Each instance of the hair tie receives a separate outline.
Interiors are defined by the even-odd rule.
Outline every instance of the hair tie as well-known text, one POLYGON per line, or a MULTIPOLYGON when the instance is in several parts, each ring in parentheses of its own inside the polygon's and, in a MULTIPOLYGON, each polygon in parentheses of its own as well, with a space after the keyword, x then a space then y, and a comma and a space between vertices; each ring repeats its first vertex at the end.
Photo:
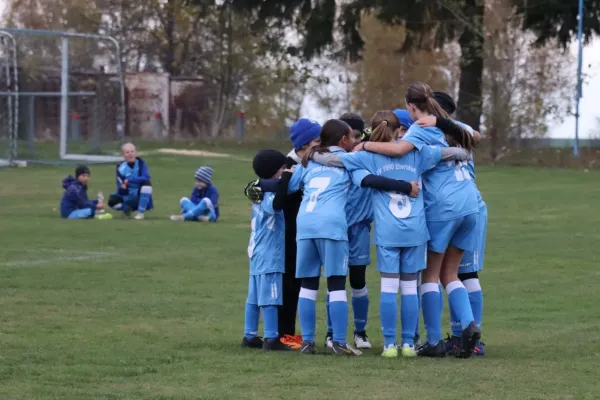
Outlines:
POLYGON ((387 125, 390 123, 386 120, 384 120, 383 119, 382 124, 385 123, 387 125))

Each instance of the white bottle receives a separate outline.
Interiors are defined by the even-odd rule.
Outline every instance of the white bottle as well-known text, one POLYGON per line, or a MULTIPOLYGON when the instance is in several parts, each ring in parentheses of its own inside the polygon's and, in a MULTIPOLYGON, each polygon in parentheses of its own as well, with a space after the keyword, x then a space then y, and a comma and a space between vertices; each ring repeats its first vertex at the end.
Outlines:
MULTIPOLYGON (((102 192, 98 192, 97 199, 99 202, 103 202, 104 201, 104 197, 102 192)), ((98 210, 97 213, 104 213, 105 211, 103 208, 102 210, 98 210)))

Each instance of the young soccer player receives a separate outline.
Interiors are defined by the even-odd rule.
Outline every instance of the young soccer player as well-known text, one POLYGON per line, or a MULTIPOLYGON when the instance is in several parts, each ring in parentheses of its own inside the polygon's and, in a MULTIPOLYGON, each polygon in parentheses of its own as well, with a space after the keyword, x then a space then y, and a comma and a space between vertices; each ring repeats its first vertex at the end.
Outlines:
MULTIPOLYGON (((282 343, 299 349, 302 342, 302 337, 296 334, 296 320, 301 280, 296 278, 296 259, 297 249, 296 236, 297 226, 296 221, 302 199, 302 190, 288 194, 285 200, 283 211, 285 218, 285 272, 283 276, 283 303, 279 310, 279 331, 282 343)), ((301 118, 290 127, 290 139, 294 147, 287 155, 285 167, 290 168, 301 163, 301 160, 305 153, 318 144, 322 125, 315 121, 307 118, 301 118)), ((263 186, 263 180, 249 182, 244 193, 252 202, 261 201, 263 192, 276 191, 277 183, 273 183, 271 190, 263 186)))
MULTIPOLYGON (((356 185, 351 185, 348 194, 346 209, 348 228, 349 254, 349 279, 352 296, 352 305, 354 320, 354 342, 357 349, 368 349, 372 347, 366 332, 366 328, 368 320, 369 298, 366 283, 366 268, 370 263, 370 232, 373 219, 373 209, 371 203, 371 194, 369 188, 362 188, 356 185)), ((353 143, 359 143, 365 130, 365 124, 363 118, 355 113, 344 113, 339 119, 347 123, 353 131, 353 143)), ((325 344, 329 348, 333 348, 333 340, 332 325, 329 310, 329 295, 327 295, 326 309, 327 313, 327 324, 328 330, 326 335, 325 344)))
MULTIPOLYGON (((487 207, 475 182, 475 169, 474 160, 470 159, 466 166, 476 190, 479 210, 476 226, 476 242, 473 251, 465 251, 462 258, 458 273, 458 277, 466 287, 476 324, 481 327, 483 307, 483 295, 478 274, 483 268, 487 226, 487 207)), ((460 341, 461 325, 451 308, 450 313, 450 323, 452 335, 446 342, 446 349, 449 354, 454 354, 460 341)), ((434 92, 434 98, 449 115, 455 114, 456 106, 454 99, 449 95, 443 92, 434 92)), ((480 139, 480 135, 469 126, 460 122, 454 121, 465 129, 473 136, 477 143, 480 139)), ((474 354, 481 356, 485 354, 485 345, 480 339, 475 345, 474 354)), ((431 118, 421 118, 417 123, 423 127, 435 125, 435 117, 431 118)))
MULTIPOLYGON (((467 291, 457 275, 460 261, 465 250, 473 250, 475 239, 475 229, 478 211, 476 194, 463 163, 448 162, 439 164, 433 169, 423 174, 425 208, 428 228, 431 238, 428 244, 427 268, 423 273, 423 283, 421 287, 423 312, 427 333, 427 342, 418 349, 418 355, 429 357, 442 357, 446 354, 441 332, 441 296, 439 291, 438 280, 445 287, 449 298, 449 304, 461 322, 461 339, 456 353, 457 357, 466 358, 472 355, 475 344, 480 337, 481 331, 474 321, 467 291)), ((427 145, 436 145, 449 148, 449 142, 454 145, 459 145, 469 151, 473 150, 471 137, 465 130, 458 144, 436 128, 422 128, 414 123, 402 140, 397 143, 367 143, 371 146, 364 146, 366 150, 389 155, 403 155, 416 148, 420 150, 427 145)), ((408 89, 405 97, 408 110, 413 120, 432 114, 439 117, 449 118, 447 114, 433 98, 433 93, 428 85, 421 83, 414 83, 408 89)))
MULTIPOLYGON (((338 120, 329 120, 322 127, 320 138, 320 145, 310 150, 303 158, 302 165, 297 167, 291 176, 287 173, 282 174, 282 183, 289 179, 289 190, 294 191, 303 188, 304 195, 298 216, 297 251, 297 277, 302 279, 299 306, 299 310, 303 341, 300 351, 305 354, 314 354, 316 350, 314 339, 316 320, 315 312, 321 266, 327 279, 330 302, 330 313, 333 329, 333 354, 353 356, 360 355, 360 351, 353 348, 346 343, 346 334, 348 322, 348 308, 344 281, 348 271, 348 245, 347 222, 345 209, 350 178, 347 172, 341 168, 325 167, 308 160, 317 148, 320 152, 344 152, 352 149, 355 143, 352 130, 345 122, 338 120)), ((373 176, 364 171, 353 173, 354 182, 363 187, 372 187, 387 190, 397 190, 407 183, 373 176)))
MULTIPOLYGON (((422 172, 431 169, 442 159, 469 159, 469 154, 465 150, 425 146, 420 152, 412 151, 402 157, 394 158, 372 153, 362 152, 329 156, 332 161, 340 160, 348 171, 362 169, 390 178, 412 181, 413 189, 411 193, 412 198, 396 192, 372 191, 375 214, 375 242, 377 246, 377 267, 381 275, 381 289, 380 308, 381 322, 385 341, 382 357, 397 357, 398 353, 396 332, 397 318, 397 292, 401 288, 402 304, 401 311, 402 333, 402 355, 406 357, 416 356, 413 340, 419 313, 417 290, 417 273, 426 267, 426 244, 429 237, 427 230, 422 196, 418 194, 418 181, 422 172)), ((371 120, 372 135, 371 142, 393 142, 397 137, 401 128, 400 123, 392 111, 378 111, 371 120)), ((314 155, 315 161, 323 160, 324 155, 314 155)))
POLYGON ((98 219, 112 219, 112 214, 106 214, 96 215, 96 210, 104 210, 104 204, 101 199, 95 200, 89 200, 87 194, 87 187, 90 177, 90 169, 85 165, 79 165, 75 171, 75 177, 68 175, 62 182, 62 186, 65 190, 62 197, 60 205, 60 213, 62 218, 69 219, 90 219, 95 217, 98 219))
POLYGON ((202 166, 195 172, 196 185, 191 194, 190 198, 183 198, 180 200, 181 214, 171 216, 171 220, 178 221, 188 221, 215 222, 219 219, 219 209, 218 204, 219 194, 216 187, 212 183, 213 168, 206 166, 202 166))
POLYGON ((137 157, 136 148, 132 143, 127 143, 122 146, 122 153, 125 160, 116 166, 116 173, 117 191, 109 196, 108 205, 112 208, 119 211, 123 211, 125 215, 129 216, 132 210, 136 210, 138 214, 134 215, 136 220, 143 220, 145 211, 153 209, 151 177, 146 163, 142 158, 137 157))
MULTIPOLYGON (((282 211, 282 201, 276 197, 275 193, 265 193, 263 201, 252 206, 251 234, 248 249, 248 253, 250 260, 250 273, 248 295, 246 303, 244 336, 242 342, 243 347, 257 348, 261 347, 265 350, 288 350, 292 348, 284 344, 279 340, 278 326, 278 312, 277 308, 282 302, 282 277, 284 270, 285 221, 282 211), (264 341, 257 336, 259 316, 262 311, 264 326, 264 341)), ((258 177, 264 179, 279 178, 285 167, 286 157, 281 153, 275 150, 261 150, 255 156, 253 162, 253 168, 258 177)))

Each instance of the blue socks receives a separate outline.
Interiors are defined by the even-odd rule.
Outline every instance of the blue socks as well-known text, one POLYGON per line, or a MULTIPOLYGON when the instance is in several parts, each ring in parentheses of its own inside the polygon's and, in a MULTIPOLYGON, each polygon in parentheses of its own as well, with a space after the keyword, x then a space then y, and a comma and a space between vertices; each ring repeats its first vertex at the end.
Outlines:
MULTIPOLYGON (((198 220, 198 217, 206 215, 208 216, 210 221, 214 221, 216 218, 216 216, 212 202, 208 198, 204 198, 195 206, 192 205, 193 208, 189 209, 184 215, 185 220, 191 221, 192 220, 198 220)), ((187 207, 189 208, 189 204, 187 207)))
POLYGON ((402 344, 407 344, 414 345, 415 326, 418 326, 419 318, 419 303, 417 291, 417 280, 411 281, 400 281, 401 295, 401 315, 402 337, 402 344))
POLYGON ((399 278, 389 278, 381 277, 380 315, 383 337, 384 335, 384 346, 392 345, 397 343, 396 332, 398 311, 397 296, 400 283, 399 278))
POLYGON ((330 306, 329 306, 333 331, 333 340, 343 345, 346 344, 346 339, 348 323, 348 307, 346 291, 344 290, 336 290, 329 293, 330 302, 330 306))
POLYGON ((245 308, 245 322, 244 335, 247 339, 251 339, 257 336, 258 327, 259 323, 259 319, 260 311, 258 305, 246 303, 245 308))
POLYGON ((278 330, 278 308, 275 306, 265 306, 260 309, 262 309, 264 325, 264 339, 276 339, 279 337, 278 330))
POLYGON ((461 330, 464 330, 470 323, 474 321, 468 294, 466 288, 460 280, 452 281, 445 287, 448 294, 448 300, 450 308, 456 318, 457 321, 460 321, 461 326, 461 330))
POLYGON ((421 285, 421 294, 423 315, 425 326, 427 333, 427 342, 434 345, 442 339, 441 326, 441 309, 440 304, 441 298, 438 283, 425 283, 421 285))
POLYGON ((482 323, 483 303, 483 296, 481 287, 480 282, 478 278, 474 278, 472 279, 466 279, 463 283, 468 293, 470 303, 475 323, 480 327, 482 323))
POLYGON ((143 213, 145 212, 149 204, 152 192, 152 187, 150 186, 142 186, 140 189, 140 196, 138 206, 138 212, 143 213))
POLYGON ((329 292, 327 292, 326 299, 326 317, 327 329, 327 333, 332 333, 333 331, 332 323, 331 320, 330 305, 329 292))
POLYGON ((368 291, 366 286, 361 289, 351 289, 352 295, 352 306, 354 317, 355 332, 360 332, 365 331, 368 319, 369 302, 368 291))
POLYGON ((300 291, 298 306, 298 312, 303 340, 314 344, 315 331, 316 327, 316 300, 318 291, 309 289, 302 287, 300 291))

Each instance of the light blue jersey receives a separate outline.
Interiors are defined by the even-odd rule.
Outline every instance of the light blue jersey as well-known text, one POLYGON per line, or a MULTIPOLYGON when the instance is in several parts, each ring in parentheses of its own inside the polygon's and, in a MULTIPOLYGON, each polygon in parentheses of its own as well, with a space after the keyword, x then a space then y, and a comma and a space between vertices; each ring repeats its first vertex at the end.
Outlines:
MULTIPOLYGON (((478 212, 478 206, 476 189, 472 182, 472 178, 467 169, 468 162, 461 162, 450 161, 439 163, 432 169, 422 174, 425 210, 427 221, 448 221, 478 212)), ((416 149, 420 150, 429 145, 449 147, 442 132, 436 128, 423 128, 414 123, 402 139, 414 145, 416 149)))
POLYGON ((297 217, 297 240, 308 239, 327 239, 348 241, 347 221, 345 209, 347 202, 348 190, 351 183, 348 172, 343 168, 330 167, 309 161, 307 167, 297 166, 290 180, 287 191, 291 193, 303 189, 303 197, 297 217))
MULTIPOLYGON (((126 162, 122 162, 118 167, 118 173, 121 175, 122 179, 130 179, 139 175, 140 171, 140 161, 136 160, 132 167, 126 162)), ((139 189, 139 184, 136 180, 128 181, 127 189, 129 194, 137 196, 137 193, 139 189)))
MULTIPOLYGON (((426 223, 423 198, 421 194, 416 198, 392 192, 371 190, 375 221, 375 244, 386 247, 410 247, 422 245, 429 239, 426 223)), ((423 146, 419 152, 412 151, 402 157, 392 157, 366 152, 359 152, 340 155, 341 160, 349 171, 364 169, 375 175, 397 180, 412 181, 420 181, 420 177, 423 172, 435 167, 441 158, 441 147, 423 146)))
POLYGON ((252 228, 248 249, 248 255, 250 259, 250 275, 261 275, 269 273, 284 272, 285 222, 283 212, 273 210, 273 200, 275 196, 273 193, 265 193, 263 201, 259 204, 253 204, 252 211, 251 230, 252 228))
MULTIPOLYGON (((471 160, 469 160, 466 167, 473 180, 473 184, 475 185, 478 202, 478 206, 480 209, 484 207, 485 203, 483 200, 479 190, 477 187, 475 180, 476 175, 475 172, 475 166, 474 161, 473 154, 471 154, 471 160)), ((453 120, 454 123, 462 127, 473 136, 474 131, 472 127, 466 124, 459 121, 453 120)))
MULTIPOLYGON (((361 187, 361 181, 370 173, 367 171, 358 169, 353 171, 348 170, 354 184, 350 186, 345 210, 346 212, 348 226, 350 227, 360 222, 365 222, 370 223, 373 219, 373 207, 371 201, 371 189, 361 187)), ((331 147, 331 152, 338 155, 347 154, 344 150, 338 147, 331 147)))

